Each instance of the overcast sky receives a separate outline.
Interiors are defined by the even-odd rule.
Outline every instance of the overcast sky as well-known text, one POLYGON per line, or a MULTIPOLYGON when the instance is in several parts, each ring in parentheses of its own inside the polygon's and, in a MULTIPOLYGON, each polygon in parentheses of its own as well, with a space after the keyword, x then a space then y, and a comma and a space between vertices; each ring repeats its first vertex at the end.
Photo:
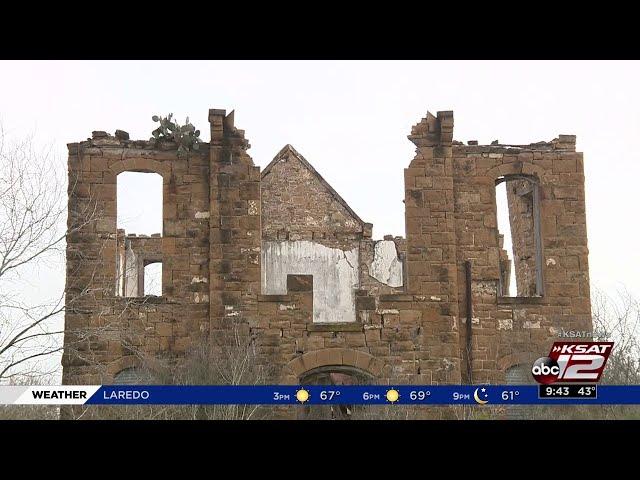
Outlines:
MULTIPOLYGON (((12 137, 34 132, 39 143, 52 145, 61 169, 66 170, 66 143, 84 140, 95 130, 127 130, 133 139, 148 139, 155 126, 150 116, 173 113, 181 123, 187 115, 208 142, 208 108, 235 109, 236 126, 246 131, 255 164, 264 167, 287 142, 304 155, 364 220, 373 223, 375 239, 387 234, 404 235, 403 171, 413 156, 414 146, 406 137, 413 126, 429 111, 454 110, 454 138, 461 141, 477 140, 482 144, 497 140, 514 144, 550 140, 560 134, 577 134, 577 150, 584 152, 591 284, 610 290, 625 286, 640 297, 640 282, 635 275, 640 265, 637 186, 640 175, 640 156, 636 144, 640 121, 640 66, 639 62, 509 61, 366 61, 201 61, 78 61, 0 62, 0 121, 12 137)), ((62 265, 34 279, 38 291, 55 293, 64 283, 62 265)))

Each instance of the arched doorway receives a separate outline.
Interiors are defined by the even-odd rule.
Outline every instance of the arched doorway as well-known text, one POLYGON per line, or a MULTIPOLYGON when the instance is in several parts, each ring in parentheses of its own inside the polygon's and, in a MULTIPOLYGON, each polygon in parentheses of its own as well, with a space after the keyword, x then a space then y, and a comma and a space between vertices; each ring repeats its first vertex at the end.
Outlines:
MULTIPOLYGON (((312 369, 306 372, 300 376, 300 385, 325 385, 330 386, 371 384, 373 381, 373 376, 365 371, 354 367, 341 365, 325 366, 312 369)), ((302 407, 299 413, 299 419, 316 420, 350 420, 361 406, 342 404, 340 405, 306 405, 302 407)))

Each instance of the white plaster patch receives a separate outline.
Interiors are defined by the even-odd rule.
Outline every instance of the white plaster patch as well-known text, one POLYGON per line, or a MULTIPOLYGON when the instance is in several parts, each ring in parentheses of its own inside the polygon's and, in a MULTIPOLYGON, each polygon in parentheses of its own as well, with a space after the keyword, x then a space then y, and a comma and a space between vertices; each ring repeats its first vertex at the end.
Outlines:
POLYGON ((351 219, 347 219, 345 223, 345 226, 349 228, 356 228, 358 225, 355 221, 351 219))
POLYGON ((296 241, 263 241, 261 252, 261 279, 262 293, 268 295, 287 294, 286 280, 288 274, 298 274, 313 275, 313 323, 356 322, 355 289, 359 288, 359 256, 357 247, 346 251, 336 248, 330 248, 315 242, 304 240, 296 241))
POLYGON ((399 314, 399 310, 395 309, 381 309, 383 310, 378 310, 377 313, 382 314, 399 314))
POLYGON ((248 215, 256 215, 258 214, 258 210, 257 203, 255 200, 249 200, 248 203, 248 215))
POLYGON ((318 226, 319 224, 319 222, 312 216, 309 215, 305 217, 305 225, 308 226, 318 226))
POLYGON ((556 264, 556 260, 552 258, 548 258, 546 261, 546 265, 549 266, 555 266, 556 264))
POLYGON ((374 258, 369 270, 370 275, 382 283, 394 287, 399 287, 403 285, 403 276, 402 263, 398 257, 396 246, 392 240, 383 240, 375 243, 374 252, 374 258))
POLYGON ((194 295, 194 302, 197 303, 204 303, 209 302, 209 295, 207 294, 201 294, 198 292, 197 291, 194 295))
POLYGON ((195 218, 198 219, 203 219, 208 218, 210 217, 210 213, 209 211, 199 212, 199 211, 195 213, 195 218))
POLYGON ((430 300, 433 301, 441 301, 442 299, 440 297, 434 296, 430 296, 430 300))
POLYGON ((201 277, 196 276, 192 278, 191 284, 200 283, 208 283, 208 279, 207 278, 203 276, 201 277))
POLYGON ((498 319, 498 330, 512 330, 513 328, 513 320, 511 319, 498 319))
POLYGON ((480 323, 480 319, 477 317, 472 317, 472 324, 478 324, 480 323))
POLYGON ((497 282, 483 281, 472 281, 472 290, 473 294, 481 296, 491 297, 495 297, 497 294, 497 282))
POLYGON ((380 324, 367 324, 369 325, 364 325, 364 329, 367 330, 378 329, 382 329, 382 325, 380 324))
POLYGON ((280 304, 279 306, 279 310, 284 311, 288 310, 292 310, 296 309, 296 305, 295 304, 289 305, 284 304, 280 304))
POLYGON ((528 329, 539 329, 540 327, 540 322, 539 320, 534 322, 535 321, 528 321, 528 320, 523 323, 523 328, 528 329))
POLYGON ((489 158, 503 158, 503 154, 499 153, 490 153, 489 156, 489 158))
POLYGON ((443 370, 448 371, 452 369, 455 365, 454 362, 453 362, 446 358, 443 358, 441 361, 442 368, 437 369, 439 370, 443 370))

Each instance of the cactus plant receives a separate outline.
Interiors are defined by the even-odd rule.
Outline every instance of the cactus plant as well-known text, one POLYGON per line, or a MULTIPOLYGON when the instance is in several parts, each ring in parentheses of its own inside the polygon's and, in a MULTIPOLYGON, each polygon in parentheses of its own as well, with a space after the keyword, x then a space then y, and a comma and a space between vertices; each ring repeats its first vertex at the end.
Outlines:
POLYGON ((155 143, 164 140, 174 142, 178 145, 178 156, 184 155, 187 152, 194 150, 199 150, 199 145, 202 141, 199 137, 200 131, 195 129, 194 125, 189 122, 189 118, 187 117, 184 125, 180 126, 176 121, 172 121, 173 114, 171 113, 166 117, 154 115, 151 119, 155 122, 159 122, 160 126, 153 131, 150 141, 155 143))

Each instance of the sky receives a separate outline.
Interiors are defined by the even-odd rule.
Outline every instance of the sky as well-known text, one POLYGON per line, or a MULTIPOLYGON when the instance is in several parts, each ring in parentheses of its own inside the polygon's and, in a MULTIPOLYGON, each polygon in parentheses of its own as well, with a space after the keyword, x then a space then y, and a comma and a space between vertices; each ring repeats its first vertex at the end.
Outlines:
MULTIPOLYGON (((406 138, 412 128, 428 111, 454 110, 456 140, 516 144, 550 140, 561 134, 577 134, 577 150, 584 153, 590 272, 592 285, 612 292, 623 287, 640 297, 638 236, 637 183, 640 176, 640 154, 635 146, 640 125, 640 62, 597 61, 0 61, 0 121, 6 134, 17 138, 32 133, 39 144, 50 146, 62 171, 66 171, 66 144, 87 139, 93 130, 126 130, 133 139, 148 139, 156 126, 150 117, 172 113, 182 123, 187 116, 208 142, 208 108, 235 110, 235 125, 245 131, 251 145, 249 152, 256 164, 264 168, 285 144, 292 144, 342 196, 363 220, 374 224, 374 239, 389 234, 404 236, 403 171, 413 157, 414 145, 406 138)), ((38 295, 55 295, 64 286, 64 267, 49 265, 30 280, 38 295)))

